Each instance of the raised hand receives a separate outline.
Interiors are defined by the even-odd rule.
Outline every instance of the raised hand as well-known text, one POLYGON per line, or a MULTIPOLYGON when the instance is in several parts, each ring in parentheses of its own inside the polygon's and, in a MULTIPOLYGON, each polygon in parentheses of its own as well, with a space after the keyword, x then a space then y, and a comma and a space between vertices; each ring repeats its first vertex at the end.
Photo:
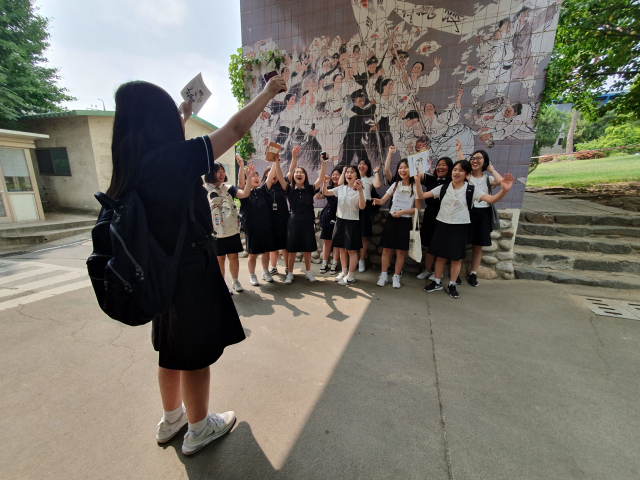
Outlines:
POLYGON ((389 153, 392 154, 396 152, 397 151, 397 147, 393 145, 392 144, 389 148, 389 153))
POLYGON ((416 174, 414 178, 415 178, 416 184, 418 184, 418 186, 421 182, 421 176, 420 172, 418 168, 416 168, 416 174))
POLYGON ((354 189, 356 190, 360 190, 364 187, 362 187, 362 182, 360 180, 356 180, 354 184, 354 189))
POLYGON ((184 100, 180 105, 180 111, 183 113, 185 121, 189 118, 190 118, 192 114, 193 100, 191 97, 188 102, 184 102, 184 100))
POLYGON ((300 151, 300 147, 301 146, 297 145, 292 149, 292 155, 297 158, 298 155, 300 151))
POLYGON ((236 153, 235 156, 236 161, 237 163, 240 167, 244 167, 244 161, 240 155, 236 153))
POLYGON ((324 184, 328 184, 330 180, 330 176, 329 175, 325 175, 324 178, 324 184))
POLYGON ((513 185, 514 179, 513 175, 509 173, 507 173, 503 176, 503 180, 501 182, 501 188, 506 191, 509 191, 513 185))
POLYGON ((377 168, 376 166, 373 170, 373 173, 376 174, 379 172, 380 168, 378 165, 377 168))
POLYGON ((435 56, 434 61, 435 68, 440 68, 441 60, 441 58, 440 57, 436 57, 435 56))
POLYGON ((281 90, 287 91, 286 83, 283 77, 278 74, 270 79, 265 88, 265 89, 273 99, 281 90))
POLYGON ((456 151, 458 152, 462 151, 462 145, 460 140, 459 139, 455 139, 456 151))

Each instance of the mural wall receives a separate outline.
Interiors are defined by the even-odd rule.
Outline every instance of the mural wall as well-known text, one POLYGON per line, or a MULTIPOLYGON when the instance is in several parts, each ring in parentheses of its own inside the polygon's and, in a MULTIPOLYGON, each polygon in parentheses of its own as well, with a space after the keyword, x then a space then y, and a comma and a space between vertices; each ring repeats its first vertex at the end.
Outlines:
MULTIPOLYGON (((411 153, 429 148, 432 160, 447 156, 456 160, 455 140, 460 139, 466 157, 477 149, 485 149, 499 173, 511 172, 518 181, 499 206, 505 208, 521 208, 546 67, 553 45, 560 4, 560 0, 503 0, 495 1, 437 0, 413 3, 395 0, 241 0, 243 51, 250 55, 277 49, 287 54, 279 72, 287 80, 288 92, 277 95, 251 130, 257 152, 251 160, 262 172, 266 146, 270 140, 284 146, 283 160, 285 172, 294 146, 300 146, 299 164, 307 169, 314 181, 320 164, 320 151, 327 151, 334 165, 353 164, 367 157, 375 167, 383 163, 390 145, 397 146, 392 165, 411 153)), ((251 72, 248 82, 251 98, 257 95, 265 85, 264 75, 276 67, 270 63, 251 72)))

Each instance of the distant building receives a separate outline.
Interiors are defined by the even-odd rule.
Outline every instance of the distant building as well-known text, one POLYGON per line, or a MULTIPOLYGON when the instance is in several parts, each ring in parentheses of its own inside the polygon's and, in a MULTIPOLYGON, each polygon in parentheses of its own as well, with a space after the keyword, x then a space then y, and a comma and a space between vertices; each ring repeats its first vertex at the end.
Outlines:
MULTIPOLYGON (((27 130, 48 136, 34 139, 35 147, 31 146, 36 180, 45 210, 59 210, 97 212, 100 206, 93 196, 98 191, 106 191, 110 183, 112 171, 111 146, 113 124, 115 112, 95 110, 75 110, 64 112, 29 116, 21 119, 27 130)), ((214 125, 195 115, 186 122, 186 139, 207 135, 218 128, 214 125)), ((235 182, 235 165, 234 152, 232 148, 217 160, 224 165, 230 182, 235 182)))

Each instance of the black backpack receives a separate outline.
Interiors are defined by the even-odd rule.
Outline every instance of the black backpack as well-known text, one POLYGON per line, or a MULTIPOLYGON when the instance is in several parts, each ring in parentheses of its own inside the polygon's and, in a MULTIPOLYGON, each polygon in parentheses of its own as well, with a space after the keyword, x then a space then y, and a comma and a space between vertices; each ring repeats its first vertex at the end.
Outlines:
MULTIPOLYGON (((174 255, 168 256, 148 229, 145 209, 136 191, 131 191, 119 199, 115 200, 100 191, 94 195, 103 207, 92 231, 93 251, 87 261, 87 267, 97 300, 102 310, 111 318, 131 326, 144 325, 158 315, 166 312, 173 302, 177 278, 178 265, 187 228, 187 217, 185 211, 185 219, 180 229, 174 255)), ((189 203, 190 219, 194 221, 193 196, 189 203)))
MULTIPOLYGON (((475 187, 469 183, 467 183, 466 192, 466 197, 467 205, 469 213, 473 207, 474 201, 473 203, 473 198, 475 187)), ((442 186, 439 197, 441 202, 448 188, 452 181, 446 181, 442 186)))

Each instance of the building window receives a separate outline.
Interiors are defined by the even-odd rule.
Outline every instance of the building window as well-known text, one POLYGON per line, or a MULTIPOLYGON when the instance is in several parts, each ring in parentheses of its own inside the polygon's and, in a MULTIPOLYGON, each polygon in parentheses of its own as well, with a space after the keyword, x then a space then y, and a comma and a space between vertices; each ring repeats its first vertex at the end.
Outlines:
POLYGON ((36 154, 39 170, 41 175, 64 176, 71 176, 71 171, 66 148, 58 148, 56 149, 36 149, 36 154))

